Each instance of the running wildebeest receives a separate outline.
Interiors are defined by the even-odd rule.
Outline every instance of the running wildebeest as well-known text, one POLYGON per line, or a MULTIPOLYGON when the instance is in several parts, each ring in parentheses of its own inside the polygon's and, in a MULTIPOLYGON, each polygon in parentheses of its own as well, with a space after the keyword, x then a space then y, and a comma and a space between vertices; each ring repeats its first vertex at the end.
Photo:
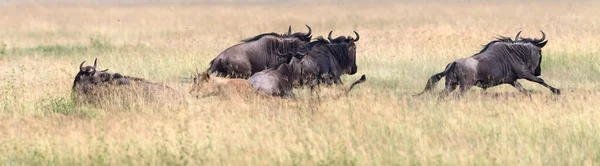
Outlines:
POLYGON ((108 69, 100 71, 96 71, 97 62, 95 58, 93 66, 83 66, 86 61, 84 61, 79 65, 80 70, 75 77, 72 88, 73 93, 77 100, 82 100, 87 103, 97 103, 101 101, 110 98, 109 96, 121 93, 127 93, 131 92, 143 95, 146 97, 153 97, 153 95, 151 94, 166 95, 173 97, 181 97, 173 89, 165 85, 149 82, 143 79, 129 76, 125 76, 118 73, 110 73, 106 72, 108 69))
POLYGON ((536 77, 541 75, 541 63, 542 57, 541 50, 547 43, 545 32, 541 31, 543 37, 539 39, 524 38, 520 38, 518 33, 514 41, 509 38, 502 37, 489 43, 478 53, 468 58, 459 59, 447 65, 444 71, 434 75, 429 79, 423 92, 419 93, 420 94, 430 91, 442 77, 446 78, 446 86, 440 96, 446 96, 460 85, 461 95, 465 94, 473 86, 477 86, 485 89, 502 84, 510 84, 520 92, 528 94, 528 91, 516 80, 525 79, 540 84, 548 88, 555 94, 560 94, 560 90, 548 85, 543 79, 536 77))
POLYGON ((309 31, 306 34, 302 33, 297 33, 291 34, 291 26, 287 34, 281 35, 274 33, 269 33, 261 34, 251 38, 243 40, 241 43, 228 48, 222 52, 214 59, 210 62, 209 73, 214 73, 218 76, 229 76, 233 78, 248 78, 253 74, 274 66, 281 63, 288 63, 293 58, 287 53, 294 52, 303 47, 304 44, 310 41, 311 36, 311 31, 310 26, 306 25, 309 31))
POLYGON ((306 55, 303 59, 293 58, 290 64, 298 66, 295 74, 300 76, 302 79, 296 82, 295 81, 295 86, 308 86, 312 88, 319 84, 324 83, 329 85, 336 84, 343 84, 340 77, 344 74, 354 75, 357 71, 356 60, 356 43, 360 38, 359 34, 355 30, 356 40, 350 36, 346 37, 342 36, 332 39, 331 36, 332 30, 328 36, 329 42, 321 37, 317 37, 316 40, 307 44, 308 53, 306 55))

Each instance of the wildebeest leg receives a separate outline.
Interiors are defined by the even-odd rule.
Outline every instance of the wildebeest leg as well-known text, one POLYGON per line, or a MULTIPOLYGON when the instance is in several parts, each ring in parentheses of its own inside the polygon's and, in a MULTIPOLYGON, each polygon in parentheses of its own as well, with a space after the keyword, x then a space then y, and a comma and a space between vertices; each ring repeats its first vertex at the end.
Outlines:
POLYGON ((474 86, 475 82, 473 78, 469 75, 466 75, 459 77, 460 87, 460 96, 462 96, 464 95, 474 86))
POLYGON ((530 74, 525 74, 523 77, 523 78, 533 82, 535 82, 544 86, 545 87, 550 89, 553 93, 558 95, 560 94, 560 90, 553 87, 549 85, 542 79, 534 76, 530 74))
POLYGON ((323 73, 325 74, 321 74, 319 79, 322 80, 322 83, 326 83, 327 85, 331 85, 335 82, 334 81, 329 73, 323 73))
POLYGON ((516 88, 519 92, 523 93, 528 95, 529 93, 529 91, 522 86, 518 81, 513 81, 515 82, 509 83, 509 84, 516 88))
POLYGON ((336 78, 334 78, 334 84, 340 85, 344 85, 343 84, 342 80, 338 77, 336 78))
POLYGON ((446 97, 449 93, 455 90, 458 85, 458 82, 457 82, 453 80, 447 79, 445 84, 445 88, 440 94, 440 98, 446 97))
POLYGON ((289 91, 285 91, 282 95, 281 97, 283 98, 290 99, 296 99, 295 92, 294 94, 293 90, 287 90, 289 91))
POLYGON ((426 85, 423 91, 413 96, 418 96, 425 93, 426 92, 430 92, 437 84, 441 78, 445 77, 446 73, 450 71, 454 70, 455 65, 456 63, 454 62, 452 63, 450 63, 446 66, 444 71, 440 73, 438 73, 430 77, 430 79, 428 80, 426 85))
POLYGON ((427 92, 429 92, 436 86, 438 81, 443 77, 444 77, 444 72, 431 76, 430 78, 427 82, 425 87, 423 91, 415 95, 416 96, 422 95, 423 94, 427 92))
POLYGON ((463 96, 473 87, 473 84, 463 83, 460 84, 460 88, 461 92, 460 95, 463 96))

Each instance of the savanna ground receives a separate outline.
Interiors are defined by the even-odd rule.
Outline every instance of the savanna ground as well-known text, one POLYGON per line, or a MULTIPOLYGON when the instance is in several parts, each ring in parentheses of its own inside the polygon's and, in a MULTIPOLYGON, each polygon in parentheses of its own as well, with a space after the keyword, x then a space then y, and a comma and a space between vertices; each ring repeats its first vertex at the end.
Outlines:
POLYGON ((59 5, 46 3, 30 4, 1 4, 0 10, 0 165, 58 164, 63 165, 119 165, 124 164, 145 165, 184 164, 233 165, 389 165, 596 165, 600 164, 600 115, 598 103, 600 96, 600 18, 600 2, 499 2, 495 1, 475 2, 316 2, 308 2, 244 3, 128 4, 120 5, 100 3, 59 5), (346 85, 365 73, 369 80, 355 89, 348 97, 330 99, 341 92, 341 87, 324 88, 318 101, 305 90, 296 90, 300 97, 296 100, 209 97, 197 99, 186 94, 190 86, 188 77, 198 70, 203 71, 218 53, 242 39, 264 32, 285 32, 290 24, 294 31, 306 31, 304 24, 312 25, 314 36, 325 35, 332 29, 334 35, 352 35, 352 29, 361 33, 357 55, 358 75, 344 76, 346 85), (550 84, 561 89, 564 95, 556 96, 540 85, 521 80, 525 87, 534 91, 531 97, 524 96, 508 85, 492 88, 485 93, 476 87, 463 98, 439 100, 436 95, 412 96, 423 88, 426 81, 432 74, 442 71, 446 64, 456 58, 469 56, 477 52, 496 35, 513 36, 521 29, 524 37, 540 37, 539 29, 546 32, 549 43, 543 50, 542 77, 550 84), (71 86, 80 62, 86 59, 90 65, 94 58, 99 58, 99 68, 166 83, 184 95, 187 104, 180 105, 164 97, 161 104, 146 101, 120 102, 98 106, 74 104, 70 97, 71 86))

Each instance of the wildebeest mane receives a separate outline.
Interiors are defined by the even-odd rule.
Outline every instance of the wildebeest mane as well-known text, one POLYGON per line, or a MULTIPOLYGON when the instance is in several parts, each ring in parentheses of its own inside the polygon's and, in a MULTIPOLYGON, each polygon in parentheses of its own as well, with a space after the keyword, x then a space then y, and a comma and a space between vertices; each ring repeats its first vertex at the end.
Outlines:
POLYGON ((511 43, 514 41, 509 37, 500 36, 496 37, 496 39, 492 41, 485 45, 484 44, 482 49, 478 54, 482 53, 488 49, 492 44, 500 42, 507 42, 511 43))
POLYGON ((330 44, 330 42, 322 37, 323 36, 319 36, 315 38, 314 41, 311 42, 306 44, 306 48, 311 49, 315 46, 321 44, 330 44))
POLYGON ((256 36, 239 41, 242 42, 249 42, 258 40, 265 36, 272 36, 279 37, 283 37, 283 36, 277 33, 273 32, 269 33, 266 33, 260 34, 256 36))
POLYGON ((340 64, 344 68, 348 66, 350 62, 349 59, 348 54, 348 50, 349 44, 344 42, 338 43, 331 42, 325 39, 321 36, 315 38, 315 40, 305 45, 310 50, 314 49, 312 48, 314 47, 323 45, 323 48, 326 48, 331 54, 340 64))
POLYGON ((336 58, 336 59, 340 65, 340 67, 345 68, 349 66, 350 64, 350 62, 348 50, 349 44, 345 43, 334 43, 326 45, 327 49, 331 52, 334 58, 336 58))
POLYGON ((517 58, 526 64, 531 64, 535 61, 540 61, 537 59, 532 59, 533 52, 532 51, 531 46, 526 45, 523 43, 508 43, 504 44, 500 45, 499 45, 492 47, 485 51, 490 51, 499 53, 505 55, 509 55, 517 58))

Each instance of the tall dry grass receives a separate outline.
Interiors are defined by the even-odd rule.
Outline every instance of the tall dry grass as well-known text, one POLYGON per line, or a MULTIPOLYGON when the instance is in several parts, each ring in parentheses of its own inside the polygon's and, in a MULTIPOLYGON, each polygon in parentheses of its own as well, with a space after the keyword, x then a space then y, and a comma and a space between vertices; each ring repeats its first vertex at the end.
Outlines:
MULTIPOLYGON (((0 165, 120 165, 124 164, 145 165, 184 164, 231 165, 391 165, 596 165, 600 163, 599 108, 596 104, 600 94, 600 67, 598 53, 600 42, 599 2, 404 2, 400 3, 334 2, 320 3, 312 1, 287 3, 211 4, 115 5, 3 5, 0 10, 0 165), (332 98, 341 92, 341 87, 324 88, 320 99, 312 98, 307 90, 296 90, 300 97, 296 100, 209 97, 198 99, 187 96, 189 77, 197 70, 206 70, 209 61, 221 51, 243 39, 264 32, 284 32, 291 23, 294 31, 305 31, 304 24, 310 24, 315 35, 325 35, 332 29, 334 35, 352 35, 352 29, 362 34, 358 46, 358 72, 368 76, 368 82, 358 86, 349 97, 332 98), (436 95, 411 97, 422 89, 428 77, 442 70, 446 64, 456 58, 469 56, 477 52, 496 35, 512 36, 523 29, 523 36, 538 37, 540 29, 547 32, 549 43, 543 50, 542 77, 550 84, 563 90, 563 95, 555 96, 542 86, 523 81, 525 87, 536 92, 530 97, 523 96, 510 86, 494 87, 485 93, 475 88, 462 99, 438 100, 436 95), (156 104, 144 101, 78 106, 70 99, 70 88, 79 63, 98 57, 100 68, 166 83, 186 96, 186 104, 180 105, 168 102, 171 98, 162 98, 167 104, 156 104)), ((343 77, 347 83, 359 77, 355 75, 343 77)))

